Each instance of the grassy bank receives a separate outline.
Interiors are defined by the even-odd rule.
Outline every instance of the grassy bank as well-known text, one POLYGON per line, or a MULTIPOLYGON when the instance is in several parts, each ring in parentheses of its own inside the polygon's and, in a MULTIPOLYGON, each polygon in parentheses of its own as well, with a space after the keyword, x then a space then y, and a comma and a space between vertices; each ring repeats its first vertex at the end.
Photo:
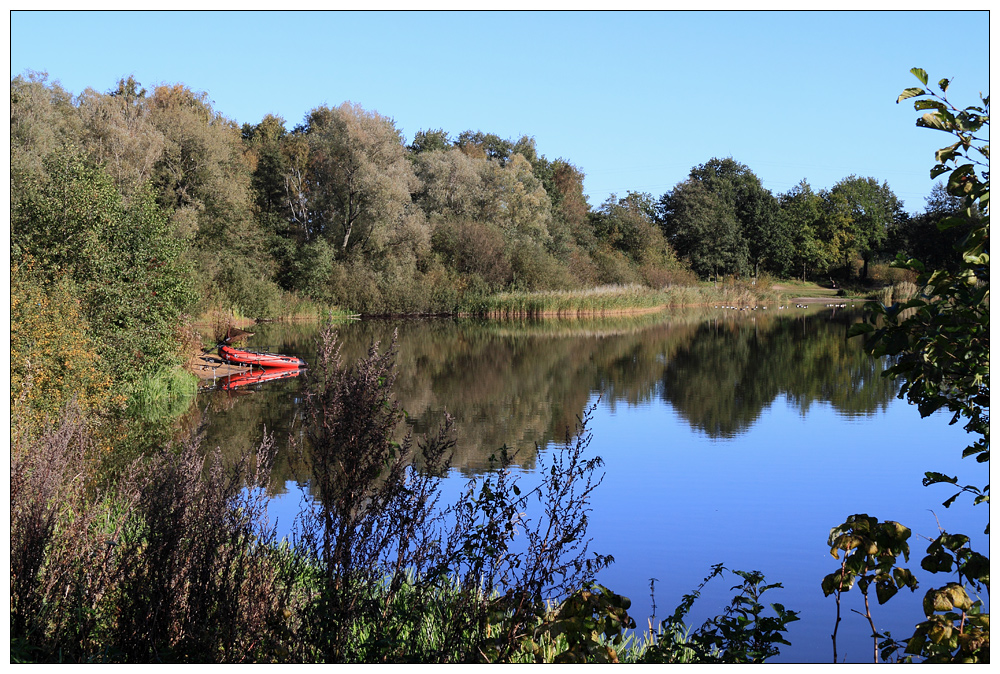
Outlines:
POLYGON ((696 286, 674 286, 657 289, 639 285, 610 285, 587 290, 534 292, 511 292, 492 295, 470 304, 463 313, 474 316, 490 318, 607 316, 618 314, 631 314, 655 311, 662 308, 706 305, 714 303, 727 303, 740 306, 754 306, 775 301, 780 295, 766 284, 755 285, 748 282, 725 284, 700 284, 696 286))
POLYGON ((159 371, 155 374, 144 378, 127 390, 131 402, 130 409, 144 420, 150 422, 173 419, 186 411, 197 391, 198 378, 180 366, 176 366, 159 371))

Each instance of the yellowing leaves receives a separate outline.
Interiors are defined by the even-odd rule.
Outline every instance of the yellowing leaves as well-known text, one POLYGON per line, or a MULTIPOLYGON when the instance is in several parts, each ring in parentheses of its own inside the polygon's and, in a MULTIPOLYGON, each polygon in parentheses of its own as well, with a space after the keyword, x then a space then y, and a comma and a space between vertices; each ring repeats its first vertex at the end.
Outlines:
POLYGON ((74 399, 85 409, 103 408, 107 403, 112 381, 102 370, 100 358, 93 345, 69 283, 65 281, 46 281, 36 272, 32 260, 14 265, 11 270, 11 330, 10 355, 12 424, 29 433, 40 424, 45 417, 54 415, 67 403, 74 399))

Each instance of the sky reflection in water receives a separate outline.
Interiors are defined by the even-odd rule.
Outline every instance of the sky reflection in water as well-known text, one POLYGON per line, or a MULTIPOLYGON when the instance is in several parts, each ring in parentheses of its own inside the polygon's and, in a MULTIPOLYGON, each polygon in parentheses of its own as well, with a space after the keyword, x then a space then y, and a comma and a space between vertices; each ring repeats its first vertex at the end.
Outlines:
MULTIPOLYGON (((529 486, 568 423, 593 404, 590 453, 603 457, 605 478, 595 495, 590 523, 591 551, 614 555, 616 562, 598 580, 633 601, 630 613, 643 628, 651 612, 650 578, 655 580, 656 619, 661 619, 720 562, 731 569, 758 570, 785 587, 764 596, 802 613, 778 662, 830 662, 835 601, 822 595, 820 580, 838 567, 825 543, 830 529, 856 512, 899 521, 912 529, 910 567, 922 582, 916 593, 902 592, 885 606, 874 605, 876 627, 903 638, 921 618, 920 602, 926 589, 953 579, 918 569, 927 541, 937 535, 936 515, 945 529, 970 535, 974 548, 986 552, 987 505, 972 508, 968 498, 946 510, 939 504, 953 493, 945 486, 922 487, 923 472, 933 470, 959 476, 961 483, 984 484, 983 467, 959 457, 970 438, 943 413, 921 420, 916 409, 899 400, 855 342, 844 338, 849 319, 817 316, 746 323, 702 319, 672 323, 650 320, 627 329, 578 325, 569 331, 538 325, 511 328, 460 322, 347 325, 341 331, 347 363, 374 339, 390 342, 392 329, 399 328, 399 378, 396 392, 419 432, 435 427, 445 408, 458 418, 459 464, 444 485, 445 501, 455 498, 467 478, 485 468, 490 452, 506 441, 522 453, 521 479, 529 486), (535 457, 535 440, 545 449, 535 457)), ((848 610, 862 606, 856 589, 843 610, 837 650, 851 662, 871 662, 867 622, 848 610)), ((221 418, 259 406, 286 417, 275 397, 294 410, 297 381, 249 395, 225 412, 204 412, 220 430, 233 427, 221 418)), ((734 577, 713 579, 690 615, 693 625, 720 612, 731 597, 734 577)), ((285 530, 298 508, 303 478, 289 460, 279 481, 290 491, 274 500, 274 511, 285 530)), ((307 348, 297 339, 284 343, 285 351, 307 348)), ((255 424, 251 415, 240 423, 252 430, 255 424)))

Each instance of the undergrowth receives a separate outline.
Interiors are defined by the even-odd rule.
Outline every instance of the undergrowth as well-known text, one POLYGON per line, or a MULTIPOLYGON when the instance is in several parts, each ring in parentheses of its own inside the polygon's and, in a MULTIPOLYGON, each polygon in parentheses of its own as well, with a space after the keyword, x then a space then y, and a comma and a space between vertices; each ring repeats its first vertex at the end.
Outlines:
POLYGON ((523 490, 511 467, 516 457, 504 447, 495 452, 492 471, 470 480, 454 503, 441 503, 440 485, 455 444, 451 418, 426 437, 393 441, 404 414, 392 396, 395 373, 395 345, 383 351, 375 344, 353 367, 342 364, 333 328, 322 330, 318 358, 307 381, 302 451, 312 467, 313 496, 304 503, 289 540, 276 537, 265 490, 276 455, 273 437, 265 433, 258 446, 245 448, 234 463, 223 464, 221 450, 203 448, 197 434, 132 462, 113 481, 94 474, 95 439, 85 412, 72 405, 40 436, 17 435, 11 449, 11 662, 138 663, 486 662, 761 661, 776 653, 783 626, 795 613, 779 610, 777 624, 762 617, 758 596, 769 588, 758 575, 744 575, 739 597, 724 616, 695 632, 682 626, 683 610, 642 643, 635 635, 629 600, 594 582, 613 557, 592 552, 587 532, 590 497, 600 484, 601 459, 589 455, 588 415, 546 457, 539 484, 523 490))

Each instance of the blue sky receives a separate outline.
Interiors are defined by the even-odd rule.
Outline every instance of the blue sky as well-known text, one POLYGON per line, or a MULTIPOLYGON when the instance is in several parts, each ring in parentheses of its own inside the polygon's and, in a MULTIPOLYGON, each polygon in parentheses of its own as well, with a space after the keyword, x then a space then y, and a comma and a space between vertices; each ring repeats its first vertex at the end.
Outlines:
POLYGON ((917 84, 908 69, 922 66, 934 80, 951 77, 950 99, 963 106, 979 102, 978 93, 989 93, 989 16, 987 12, 391 12, 141 12, 12 12, 11 17, 11 78, 29 70, 44 71, 74 95, 88 88, 107 92, 123 76, 133 75, 145 88, 178 82, 208 94, 217 112, 240 123, 257 122, 268 112, 283 117, 291 129, 314 107, 351 101, 394 119, 408 141, 421 129, 443 128, 454 136, 469 128, 508 137, 534 136, 540 154, 569 161, 585 172, 585 190, 595 208, 611 193, 649 192, 658 197, 684 179, 692 167, 715 157, 730 157, 749 166, 776 195, 805 179, 818 191, 851 174, 886 180, 911 213, 921 211, 932 184, 928 175, 935 149, 947 143, 945 134, 916 128, 912 104, 894 102, 901 89, 917 84))

